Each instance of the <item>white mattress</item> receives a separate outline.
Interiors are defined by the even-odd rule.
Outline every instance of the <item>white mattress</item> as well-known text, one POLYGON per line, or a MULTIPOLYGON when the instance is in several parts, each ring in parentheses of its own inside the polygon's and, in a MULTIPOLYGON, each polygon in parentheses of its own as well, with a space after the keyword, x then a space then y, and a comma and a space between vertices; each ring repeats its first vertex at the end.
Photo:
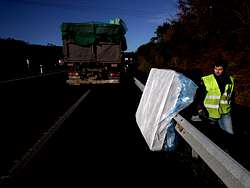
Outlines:
POLYGON ((150 72, 141 97, 139 105, 136 112, 136 121, 145 140, 151 150, 161 150, 162 148, 166 133, 167 126, 172 119, 174 115, 174 109, 181 91, 182 86, 178 78, 179 73, 172 70, 152 68, 150 72))

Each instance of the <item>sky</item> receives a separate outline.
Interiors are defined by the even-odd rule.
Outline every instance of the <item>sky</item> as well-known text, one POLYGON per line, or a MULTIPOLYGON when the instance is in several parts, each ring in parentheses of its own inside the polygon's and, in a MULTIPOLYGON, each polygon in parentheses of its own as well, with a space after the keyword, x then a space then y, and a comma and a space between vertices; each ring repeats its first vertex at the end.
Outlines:
POLYGON ((177 0, 126 0, 122 1, 118 0, 41 0, 0 0, 0 38, 13 38, 17 40, 22 40, 31 44, 37 44, 44 45, 51 44, 61 46, 62 42, 60 26, 64 22, 80 23, 93 21, 104 22, 108 23, 112 18, 121 18, 126 24, 128 30, 125 36, 127 41, 128 51, 136 51, 138 47, 149 42, 151 38, 155 36, 155 32, 158 26, 163 24, 164 22, 175 19, 177 14, 177 0))

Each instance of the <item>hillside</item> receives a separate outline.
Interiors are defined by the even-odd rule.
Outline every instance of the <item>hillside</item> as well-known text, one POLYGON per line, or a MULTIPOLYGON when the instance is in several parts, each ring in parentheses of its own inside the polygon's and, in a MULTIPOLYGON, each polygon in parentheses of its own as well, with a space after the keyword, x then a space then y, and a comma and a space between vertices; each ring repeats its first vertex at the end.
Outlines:
POLYGON ((59 59, 62 58, 62 46, 44 45, 39 45, 29 44, 23 41, 9 38, 10 39, 0 39, 0 50, 1 54, 0 65, 0 80, 2 80, 29 74, 36 73, 40 71, 40 65, 42 65, 47 71, 55 69, 59 59), (27 58, 29 61, 29 68, 27 62, 27 58))
POLYGON ((246 0, 211 1, 207 0, 202 1, 190 0, 178 0, 178 6, 179 10, 177 19, 173 20, 169 20, 158 26, 155 32, 156 36, 151 38, 150 42, 141 46, 137 49, 138 65, 139 70, 147 74, 152 67, 173 69, 186 74, 196 81, 203 75, 213 72, 211 66, 213 62, 220 58, 228 61, 228 70, 236 79, 236 103, 243 106, 250 107, 250 100, 249 96, 250 90, 250 32, 250 2, 246 0))
MULTIPOLYGON (((250 107, 250 100, 249 96, 250 90, 250 67, 249 63, 250 59, 250 50, 245 51, 236 53, 234 52, 222 52, 218 49, 211 52, 210 50, 200 52, 193 57, 189 57, 187 56, 183 57, 180 53, 175 54, 166 61, 163 56, 159 54, 155 54, 149 57, 140 52, 140 48, 137 53, 138 65, 138 70, 147 75, 152 67, 159 68, 172 69, 185 74, 196 82, 198 82, 201 76, 212 73, 213 70, 212 67, 213 62, 218 58, 218 53, 222 55, 228 62, 228 72, 235 77, 236 81, 236 89, 235 87, 236 95, 235 102, 239 105, 247 107, 250 107), (152 59, 149 58, 152 57, 152 59)), ((144 48, 145 46, 141 47, 144 48)))

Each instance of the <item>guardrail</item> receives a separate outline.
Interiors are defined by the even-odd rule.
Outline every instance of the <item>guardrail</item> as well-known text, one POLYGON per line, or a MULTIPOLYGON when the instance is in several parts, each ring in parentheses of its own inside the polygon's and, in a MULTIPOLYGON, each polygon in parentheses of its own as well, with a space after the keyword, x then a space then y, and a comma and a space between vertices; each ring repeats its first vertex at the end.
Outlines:
MULTIPOLYGON (((192 148, 192 153, 196 153, 212 170, 224 183, 227 187, 232 188, 250 188, 250 172, 246 169, 229 155, 221 149, 214 143, 197 129, 195 127, 179 114, 178 114, 173 118, 177 123, 175 129, 182 137, 192 148)), ((136 78, 134 78, 134 82, 137 87, 143 92, 145 86, 136 78)))

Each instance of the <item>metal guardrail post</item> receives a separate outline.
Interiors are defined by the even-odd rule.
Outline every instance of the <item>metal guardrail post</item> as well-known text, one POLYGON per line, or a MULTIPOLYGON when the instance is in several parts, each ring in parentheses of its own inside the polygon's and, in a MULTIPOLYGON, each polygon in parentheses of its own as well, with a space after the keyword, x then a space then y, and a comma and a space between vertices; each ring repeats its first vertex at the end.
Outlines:
MULTIPOLYGON (((214 172, 224 183, 227 187, 232 188, 250 188, 250 172, 247 170, 230 156, 221 149, 197 129, 184 118, 178 114, 173 118, 177 123, 175 128, 177 131, 183 138, 191 147, 203 160, 214 172)), ((135 83, 142 92, 145 87, 138 79, 134 78, 135 83)))

